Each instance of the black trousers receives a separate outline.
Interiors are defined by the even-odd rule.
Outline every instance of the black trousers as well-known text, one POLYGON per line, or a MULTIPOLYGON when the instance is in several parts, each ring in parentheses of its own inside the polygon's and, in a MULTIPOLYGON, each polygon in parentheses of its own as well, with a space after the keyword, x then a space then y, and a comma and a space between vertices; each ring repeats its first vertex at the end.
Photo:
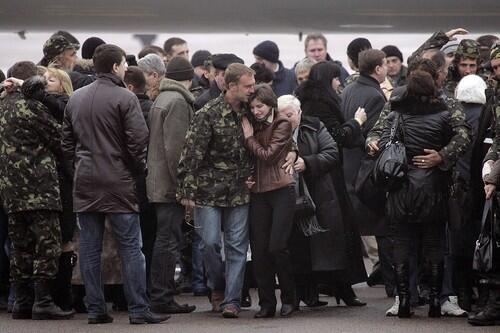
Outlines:
POLYGON ((167 305, 173 301, 173 297, 175 293, 175 284, 174 277, 179 245, 182 241, 181 227, 184 216, 184 210, 183 206, 177 203, 155 203, 157 220, 156 237, 153 251, 151 267, 151 286, 150 291, 151 305, 156 306, 167 305))
POLYGON ((413 243, 416 238, 421 240, 423 256, 424 261, 428 261, 432 264, 442 264, 443 262, 445 246, 444 239, 445 225, 442 221, 435 221, 427 223, 409 223, 401 222, 394 225, 394 250, 393 255, 395 264, 408 264, 413 243))
POLYGON ((250 239, 254 272, 257 281, 259 298, 259 305, 263 308, 276 308, 275 287, 275 276, 277 274, 281 291, 281 301, 285 304, 295 304, 295 286, 289 252, 287 247, 292 227, 295 203, 295 188, 290 186, 275 190, 256 194, 252 194, 250 206, 250 239))

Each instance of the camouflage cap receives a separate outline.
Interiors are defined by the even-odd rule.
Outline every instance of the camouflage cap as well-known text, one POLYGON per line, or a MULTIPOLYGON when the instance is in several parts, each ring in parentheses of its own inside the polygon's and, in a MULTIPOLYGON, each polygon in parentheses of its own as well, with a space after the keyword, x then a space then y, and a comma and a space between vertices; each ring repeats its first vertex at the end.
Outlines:
POLYGON ((492 60, 496 59, 500 59, 500 42, 496 42, 491 48, 490 59, 492 60))
POLYGON ((455 53, 457 57, 468 58, 470 58, 475 59, 479 57, 479 45, 475 40, 467 39, 463 39, 459 44, 455 53))
POLYGON ((73 44, 70 43, 67 39, 62 36, 58 35, 53 35, 46 41, 43 47, 43 52, 45 57, 51 59, 62 53, 63 51, 67 49, 74 48, 76 49, 73 44))

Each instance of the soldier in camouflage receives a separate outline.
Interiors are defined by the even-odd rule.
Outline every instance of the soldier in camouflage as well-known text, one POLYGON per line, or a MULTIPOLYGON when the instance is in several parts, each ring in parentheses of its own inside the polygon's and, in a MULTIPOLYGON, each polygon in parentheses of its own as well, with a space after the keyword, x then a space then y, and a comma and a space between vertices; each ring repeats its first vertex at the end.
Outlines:
POLYGON ((465 76, 471 74, 476 74, 479 66, 479 46, 477 42, 471 39, 463 39, 459 44, 455 53, 453 61, 449 68, 448 77, 443 88, 448 96, 453 96, 454 93, 459 81, 465 76))
POLYGON ((224 317, 236 318, 240 310, 240 303, 248 244, 248 206, 250 198, 246 182, 251 174, 252 165, 249 154, 245 148, 241 123, 242 117, 247 111, 246 103, 254 90, 254 71, 244 65, 235 63, 227 67, 224 78, 227 90, 218 97, 207 104, 195 114, 187 134, 186 141, 179 164, 179 182, 177 195, 183 205, 188 209, 196 207, 194 214, 196 229, 203 240, 204 263, 207 270, 207 284, 212 291, 211 298, 213 310, 218 311, 222 308, 224 317), (224 240, 226 264, 225 270, 221 254, 221 225, 224 231, 224 240))
MULTIPOLYGON (((500 84, 497 84, 494 92, 488 102, 488 106, 492 111, 494 116, 495 122, 495 135, 492 146, 485 159, 485 161, 489 161, 491 163, 496 160, 497 160, 500 153, 500 88, 500 84)), ((491 55, 491 67, 493 71, 494 76, 493 76, 497 83, 500 82, 500 42, 499 42, 492 46, 491 55)))
MULTIPOLYGON (((484 326, 497 324, 500 320, 500 290, 492 290, 487 304, 478 313, 472 314, 468 317, 468 322, 473 325, 484 326)), ((493 145, 485 159, 490 166, 493 162, 493 161, 498 159, 500 136, 500 87, 497 83, 494 98, 491 99, 491 106, 494 113, 495 125, 495 136, 493 141, 493 145)), ((492 46, 490 55, 491 63, 491 67, 496 81, 500 83, 500 43, 498 42, 492 46)), ((485 187, 486 197, 489 198, 494 194, 495 188, 495 184, 486 183, 485 187)), ((485 275, 485 278, 489 280, 494 280, 498 279, 498 272, 493 271, 485 275)), ((498 191, 497 193, 497 201, 499 200, 498 191)))
POLYGON ((17 88, 5 96, 0 103, 0 196, 9 221, 9 234, 12 246, 11 259, 11 276, 16 294, 16 299, 12 315, 14 319, 69 319, 73 313, 63 311, 53 303, 51 295, 51 282, 57 273, 59 256, 61 252, 61 239, 59 223, 59 215, 61 204, 56 159, 60 154, 61 127, 40 102, 24 98, 17 88), (30 285, 34 280, 35 298, 33 305, 30 285))

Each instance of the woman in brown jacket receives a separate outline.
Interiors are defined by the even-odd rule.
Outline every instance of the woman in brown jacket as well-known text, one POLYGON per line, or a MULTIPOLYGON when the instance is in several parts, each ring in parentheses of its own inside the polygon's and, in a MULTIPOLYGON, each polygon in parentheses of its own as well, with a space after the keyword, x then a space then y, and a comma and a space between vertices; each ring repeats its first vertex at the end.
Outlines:
POLYGON ((250 238, 252 254, 253 267, 257 282, 258 288, 260 311, 255 314, 256 318, 274 317, 276 308, 275 287, 275 275, 277 274, 281 291, 282 308, 280 312, 280 316, 290 316, 296 308, 295 301, 295 287, 287 243, 291 232, 295 203, 295 192, 293 175, 289 174, 282 167, 288 152, 292 149, 292 127, 290 121, 276 113, 277 99, 269 85, 258 85, 253 95, 250 99, 251 113, 249 117, 254 125, 245 117, 242 124, 247 147, 255 157, 255 167, 251 184, 250 223, 250 238))

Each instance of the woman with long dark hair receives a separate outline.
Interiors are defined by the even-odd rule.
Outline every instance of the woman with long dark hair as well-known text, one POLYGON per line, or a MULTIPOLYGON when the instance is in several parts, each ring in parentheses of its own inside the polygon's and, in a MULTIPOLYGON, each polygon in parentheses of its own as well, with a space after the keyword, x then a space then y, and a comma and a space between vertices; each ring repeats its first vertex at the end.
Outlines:
MULTIPOLYGON (((352 147, 361 137, 361 129, 367 118, 365 111, 361 107, 356 113, 354 119, 345 121, 340 109, 341 100, 336 91, 339 85, 340 67, 330 62, 323 61, 313 65, 309 74, 308 80, 302 83, 297 90, 297 96, 300 101, 303 116, 316 118, 320 120, 337 145, 339 157, 339 164, 327 170, 331 176, 335 193, 341 212, 341 217, 333 220, 334 227, 329 233, 333 238, 325 243, 333 247, 333 253, 329 253, 330 259, 322 262, 325 264, 315 268, 319 271, 323 271, 322 277, 318 279, 318 283, 326 287, 326 292, 335 295, 338 300, 342 299, 347 306, 362 306, 366 304, 356 297, 351 285, 366 281, 366 274, 361 249, 361 240, 357 226, 352 223, 354 214, 351 202, 346 188, 344 175, 342 167, 342 147, 352 147)), ((318 305, 317 297, 312 286, 304 286, 313 291, 305 292, 299 290, 299 295, 305 293, 303 300, 311 305, 318 305)))
POLYGON ((389 189, 386 211, 394 232, 394 262, 399 300, 398 317, 403 318, 410 317, 409 268, 409 258, 412 246, 416 239, 421 239, 423 250, 423 260, 430 263, 430 294, 429 317, 441 317, 440 293, 442 282, 443 269, 445 220, 447 221, 449 173, 436 166, 432 166, 423 158, 419 160, 414 157, 424 155, 424 148, 439 151, 448 144, 453 134, 450 124, 450 113, 439 95, 434 79, 428 72, 416 69, 410 73, 406 90, 396 91, 391 98, 391 112, 387 119, 379 146, 384 148, 390 139, 390 133, 393 125, 396 131, 395 139, 404 144, 408 163, 407 177, 398 187, 389 189))

